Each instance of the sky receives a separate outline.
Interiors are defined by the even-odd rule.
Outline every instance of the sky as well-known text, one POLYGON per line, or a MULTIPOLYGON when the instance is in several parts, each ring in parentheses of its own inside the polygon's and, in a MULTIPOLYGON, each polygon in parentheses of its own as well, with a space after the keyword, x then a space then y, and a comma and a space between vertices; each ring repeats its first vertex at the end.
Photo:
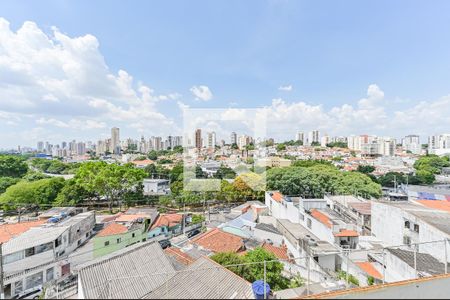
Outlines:
POLYGON ((14 148, 19 145, 35 147, 38 140, 58 143, 75 139, 96 141, 110 136, 110 128, 116 126, 121 129, 121 137, 137 138, 182 133, 184 109, 222 109, 232 114, 247 109, 260 109, 265 116, 268 134, 278 140, 293 139, 297 132, 317 129, 329 135, 370 134, 399 137, 409 134, 419 134, 424 141, 429 134, 450 133, 450 1, 434 1, 432 5, 424 1, 328 1, 252 0, 194 1, 43 0, 39 1, 5 0, 0 2, 0 148, 14 148))

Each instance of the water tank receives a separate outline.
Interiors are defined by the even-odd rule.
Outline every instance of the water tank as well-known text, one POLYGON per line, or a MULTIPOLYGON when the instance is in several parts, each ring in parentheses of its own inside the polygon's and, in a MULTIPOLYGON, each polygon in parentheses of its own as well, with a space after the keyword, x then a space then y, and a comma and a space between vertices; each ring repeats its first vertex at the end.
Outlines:
POLYGON ((255 299, 269 299, 270 292, 270 288, 269 284, 266 283, 265 284, 263 280, 258 280, 252 283, 252 289, 255 297, 255 299))

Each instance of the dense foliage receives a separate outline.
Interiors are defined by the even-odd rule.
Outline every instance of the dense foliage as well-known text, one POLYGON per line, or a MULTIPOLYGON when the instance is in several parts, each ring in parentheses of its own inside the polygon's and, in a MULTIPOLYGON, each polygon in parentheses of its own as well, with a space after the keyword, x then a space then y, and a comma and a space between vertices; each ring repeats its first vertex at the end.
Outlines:
POLYGON ((347 148, 348 146, 346 142, 332 142, 325 145, 328 147, 331 148, 347 148))
POLYGON ((239 255, 235 253, 218 253, 212 256, 211 259, 224 266, 233 272, 250 282, 264 279, 264 261, 266 261, 266 280, 272 290, 280 290, 297 287, 301 285, 301 281, 297 280, 298 279, 291 280, 283 276, 283 264, 277 260, 276 256, 273 254, 260 247, 258 247, 253 250, 249 251, 244 255, 239 255))
POLYGON ((26 174, 28 170, 28 167, 26 163, 22 157, 10 155, 0 155, 0 177, 8 177, 19 178, 26 174))
POLYGON ((74 174, 78 168, 80 164, 78 163, 65 163, 59 160, 53 159, 53 160, 38 158, 36 158, 31 160, 31 166, 37 170, 41 172, 53 174, 74 174))
POLYGON ((285 168, 273 168, 267 172, 267 181, 268 189, 281 191, 284 195, 298 195, 308 198, 321 198, 325 193, 338 194, 356 194, 368 198, 372 197, 379 198, 381 195, 381 189, 380 185, 374 182, 367 175, 357 172, 343 172, 331 165, 312 163, 310 167, 303 167, 293 166, 285 168))

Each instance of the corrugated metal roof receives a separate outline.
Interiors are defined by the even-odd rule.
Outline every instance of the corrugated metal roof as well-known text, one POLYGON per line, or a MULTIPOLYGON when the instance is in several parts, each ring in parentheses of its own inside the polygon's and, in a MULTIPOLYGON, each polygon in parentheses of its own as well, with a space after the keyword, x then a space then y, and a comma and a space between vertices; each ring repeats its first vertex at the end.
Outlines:
POLYGON ((12 239, 3 245, 3 254, 5 255, 17 252, 25 249, 52 242, 62 235, 62 234, 71 227, 65 226, 53 226, 51 227, 38 227, 32 228, 17 237, 12 239))
POLYGON ((206 257, 202 257, 183 271, 179 272, 158 288, 143 297, 147 299, 229 299, 233 298, 238 299, 252 299, 254 298, 250 283, 237 275, 206 257))
POLYGON ((158 242, 152 241, 151 242, 141 243, 123 249, 79 267, 79 273, 81 284, 85 298, 92 299, 131 299, 140 298, 163 284, 168 278, 172 277, 175 271, 172 265, 161 248, 158 242))

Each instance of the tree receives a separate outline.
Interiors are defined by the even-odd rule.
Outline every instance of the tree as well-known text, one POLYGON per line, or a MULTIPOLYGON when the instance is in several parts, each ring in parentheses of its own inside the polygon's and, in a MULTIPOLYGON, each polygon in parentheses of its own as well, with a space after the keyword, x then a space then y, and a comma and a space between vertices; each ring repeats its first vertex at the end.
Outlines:
POLYGON ((364 174, 369 174, 375 171, 375 167, 374 166, 366 165, 358 165, 357 171, 364 174))
POLYGON ((59 193, 55 200, 55 204, 59 206, 75 206, 82 203, 86 200, 91 199, 96 197, 96 194, 92 192, 89 192, 79 184, 77 182, 74 178, 66 181, 64 186, 59 193))
POLYGON ((285 151, 286 149, 286 145, 283 143, 279 144, 276 146, 277 151, 285 151))
POLYGON ((121 200, 121 197, 127 192, 129 192, 136 188, 142 181, 145 177, 145 171, 134 168, 130 163, 122 166, 115 164, 109 164, 102 162, 89 162, 82 165, 79 169, 75 177, 76 182, 87 191, 91 193, 96 193, 101 196, 105 197, 108 203, 110 211, 112 212, 112 207, 115 201, 121 200))
POLYGON ((43 179, 48 178, 50 178, 50 176, 43 174, 45 173, 37 172, 31 172, 33 171, 29 172, 23 177, 24 180, 29 181, 34 181, 43 179))
POLYGON ((331 148, 347 148, 348 146, 346 142, 332 142, 325 145, 328 147, 331 148))
POLYGON ((235 171, 232 169, 223 165, 222 165, 214 175, 214 178, 223 179, 234 179, 236 176, 237 175, 235 171))
POLYGON ((156 161, 158 159, 158 155, 157 151, 153 150, 149 152, 148 157, 151 160, 156 161))
POLYGON ((18 156, 8 155, 0 155, 0 177, 8 177, 19 178, 26 174, 28 170, 28 167, 23 158, 18 156))
POLYGON ((15 184, 21 180, 19 178, 7 177, 0 177, 0 194, 4 193, 8 187, 9 187, 15 184))
POLYGON ((64 186, 64 178, 51 178, 38 180, 33 182, 21 181, 16 184, 9 187, 6 190, 0 197, 0 202, 4 207, 11 208, 27 204, 40 205, 48 205, 53 203, 57 197, 58 194, 64 186))
POLYGON ((296 278, 292 281, 282 275, 284 267, 282 263, 278 261, 275 255, 260 247, 258 247, 253 250, 249 251, 243 256, 241 256, 235 253, 217 253, 210 258, 223 266, 225 266, 238 275, 250 282, 266 279, 271 289, 276 291, 279 290, 298 287, 303 281, 296 278), (264 269, 264 261, 266 261, 266 266, 264 269))
POLYGON ((238 145, 235 143, 234 142, 231 146, 231 148, 235 150, 239 149, 238 145))

